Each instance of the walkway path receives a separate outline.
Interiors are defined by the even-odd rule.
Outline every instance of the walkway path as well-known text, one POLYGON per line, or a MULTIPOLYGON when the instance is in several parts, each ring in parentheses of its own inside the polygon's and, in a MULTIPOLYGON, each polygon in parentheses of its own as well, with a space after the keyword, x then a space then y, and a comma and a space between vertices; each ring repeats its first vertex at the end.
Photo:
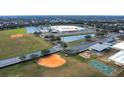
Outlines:
POLYGON ((51 51, 50 52, 46 54, 45 54, 41 51, 36 52, 32 53, 22 56, 21 57, 23 57, 23 59, 21 59, 20 56, 11 58, 2 60, 0 60, 0 68, 5 67, 10 65, 15 64, 22 62, 24 62, 28 60, 29 60, 43 56, 50 54, 51 54, 61 51, 62 49, 58 47, 54 47, 47 50, 51 51))

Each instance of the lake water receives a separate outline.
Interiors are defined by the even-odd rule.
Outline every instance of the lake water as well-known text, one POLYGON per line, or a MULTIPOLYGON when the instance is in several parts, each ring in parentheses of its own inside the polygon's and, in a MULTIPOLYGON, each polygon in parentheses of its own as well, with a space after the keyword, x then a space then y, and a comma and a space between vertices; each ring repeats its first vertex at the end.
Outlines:
MULTIPOLYGON (((77 35, 75 36, 71 36, 61 37, 61 40, 65 42, 70 42, 82 39, 84 39, 86 35, 77 35)), ((95 34, 89 34, 87 34, 92 36, 90 37, 95 37, 95 34)))
POLYGON ((39 31, 35 28, 37 27, 32 27, 34 26, 30 27, 26 27, 27 34, 28 33, 34 33, 35 31, 39 31))

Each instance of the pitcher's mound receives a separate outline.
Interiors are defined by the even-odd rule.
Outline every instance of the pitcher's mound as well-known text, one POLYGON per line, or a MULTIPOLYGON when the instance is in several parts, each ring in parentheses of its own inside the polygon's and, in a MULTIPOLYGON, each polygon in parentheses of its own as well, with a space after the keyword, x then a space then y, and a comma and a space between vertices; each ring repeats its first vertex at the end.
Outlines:
POLYGON ((54 68, 59 67, 65 64, 67 62, 62 58, 60 57, 62 56, 55 54, 53 54, 49 56, 41 59, 37 61, 39 62, 36 62, 40 65, 51 68, 54 68))

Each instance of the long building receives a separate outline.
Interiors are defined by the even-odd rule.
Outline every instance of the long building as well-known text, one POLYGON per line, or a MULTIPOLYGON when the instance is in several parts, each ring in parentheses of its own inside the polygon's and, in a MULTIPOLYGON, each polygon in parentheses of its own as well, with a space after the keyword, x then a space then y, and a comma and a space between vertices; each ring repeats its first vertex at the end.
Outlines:
POLYGON ((62 25, 58 26, 50 26, 50 28, 52 31, 53 32, 69 32, 82 31, 87 30, 85 28, 77 26, 75 26, 69 25, 71 26, 65 25, 62 25))
POLYGON ((121 42, 116 44, 112 46, 112 48, 117 50, 120 51, 116 53, 108 58, 109 61, 112 61, 116 64, 120 66, 123 66, 124 68, 124 41, 121 42))

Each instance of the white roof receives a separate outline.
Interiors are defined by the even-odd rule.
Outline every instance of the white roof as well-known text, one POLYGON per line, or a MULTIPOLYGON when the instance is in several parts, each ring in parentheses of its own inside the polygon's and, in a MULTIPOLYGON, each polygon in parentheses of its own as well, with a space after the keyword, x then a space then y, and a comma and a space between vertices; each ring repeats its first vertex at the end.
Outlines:
POLYGON ((124 51, 119 51, 121 52, 118 52, 110 57, 109 56, 109 60, 115 61, 115 62, 119 63, 124 64, 124 51))
POLYGON ((51 29, 54 30, 62 32, 65 31, 72 31, 78 30, 82 30, 86 29, 78 26, 70 26, 62 25, 60 26, 51 26, 51 29))
POLYGON ((91 46, 88 48, 94 50, 100 51, 99 52, 104 50, 110 47, 109 45, 101 44, 95 44, 91 46))
POLYGON ((116 44, 111 47, 113 48, 121 50, 124 50, 124 41, 121 42, 116 44))

